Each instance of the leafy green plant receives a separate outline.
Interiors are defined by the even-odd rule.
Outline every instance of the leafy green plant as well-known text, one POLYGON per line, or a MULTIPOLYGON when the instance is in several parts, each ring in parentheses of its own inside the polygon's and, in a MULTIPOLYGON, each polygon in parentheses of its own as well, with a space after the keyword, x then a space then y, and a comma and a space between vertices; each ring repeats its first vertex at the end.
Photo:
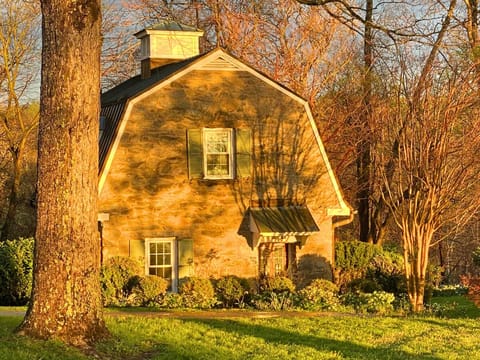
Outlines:
POLYGON ((101 277, 100 277, 103 300, 105 306, 113 305, 117 306, 126 304, 129 293, 129 282, 131 278, 142 273, 142 266, 136 261, 127 257, 112 257, 105 262, 101 269, 101 277))
POLYGON ((279 277, 264 277, 260 280, 259 287, 261 292, 269 291, 277 293, 288 292, 293 293, 295 290, 295 286, 292 280, 286 277, 277 276, 279 277))
POLYGON ((297 300, 295 294, 289 291, 283 291, 279 292, 271 291, 264 291, 260 293, 253 296, 252 303, 253 307, 259 310, 277 311, 293 309, 297 300))
POLYGON ((182 297, 184 306, 191 308, 200 308, 204 309, 213 307, 217 302, 217 300, 213 286, 210 280, 208 279, 194 277, 190 277, 185 279, 179 286, 179 293, 182 297))
POLYGON ((379 284, 377 284, 374 280, 365 278, 360 278, 362 279, 355 279, 349 282, 346 286, 346 288, 347 292, 351 292, 356 293, 356 292, 369 293, 373 293, 374 291, 378 291, 382 290, 379 284))
POLYGON ((381 290, 392 293, 397 295, 406 292, 403 260, 403 256, 399 253, 397 251, 380 248, 378 252, 371 260, 366 273, 366 278, 370 279, 375 282, 379 286, 381 290))
POLYGON ((357 278, 364 278, 371 263, 374 257, 381 252, 381 248, 379 246, 357 241, 341 241, 335 243, 335 268, 334 270, 336 283, 342 291, 343 291, 348 283, 357 278))
POLYGON ((216 282, 215 286, 215 290, 218 298, 222 306, 227 308, 236 307, 243 307, 245 298, 248 293, 246 281, 241 281, 243 280, 233 276, 226 276, 221 278, 216 282))
POLYGON ((34 240, 33 238, 20 238, 16 240, 10 240, 0 243, 0 305, 24 305, 28 302, 31 293, 32 283, 34 240))
POLYGON ((181 295, 177 293, 166 293, 159 299, 159 303, 160 307, 171 309, 179 309, 184 307, 184 303, 182 295, 181 295))
POLYGON ((374 291, 373 293, 351 292, 345 294, 342 298, 344 305, 352 307, 358 313, 364 313, 385 314, 389 313, 393 311, 393 304, 395 300, 394 294, 389 293, 382 291, 374 291))
POLYGON ((340 301, 338 293, 338 287, 330 281, 323 279, 316 279, 308 286, 298 292, 300 307, 307 310, 312 310, 316 311, 321 310, 336 310, 340 305, 340 301))
POLYGON ((129 300, 130 298, 133 305, 138 305, 145 306, 152 305, 158 303, 161 296, 165 294, 168 286, 168 282, 164 279, 158 276, 151 275, 143 276, 137 276, 132 277, 129 281, 128 286, 130 293, 129 300))

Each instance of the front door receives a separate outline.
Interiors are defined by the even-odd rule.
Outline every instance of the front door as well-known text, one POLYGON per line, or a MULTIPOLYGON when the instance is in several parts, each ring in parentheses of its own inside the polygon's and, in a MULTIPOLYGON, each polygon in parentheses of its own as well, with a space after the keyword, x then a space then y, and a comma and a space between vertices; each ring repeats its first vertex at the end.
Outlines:
POLYGON ((269 277, 284 276, 288 276, 289 269, 293 262, 295 257, 295 248, 296 244, 274 243, 264 243, 259 246, 259 259, 260 275, 269 277))

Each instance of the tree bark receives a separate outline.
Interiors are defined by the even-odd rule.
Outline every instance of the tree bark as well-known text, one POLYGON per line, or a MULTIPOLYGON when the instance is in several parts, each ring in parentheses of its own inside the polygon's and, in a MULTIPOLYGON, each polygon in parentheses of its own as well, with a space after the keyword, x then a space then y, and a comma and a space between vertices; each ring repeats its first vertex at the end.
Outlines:
POLYGON ((100 84, 99 73, 101 39, 100 35, 101 15, 99 0, 79 0, 75 1, 43 0, 41 4, 43 35, 40 119, 39 127, 38 190, 37 221, 32 299, 19 333, 41 339, 56 338, 70 344, 80 346, 94 342, 108 334, 103 319, 99 278, 100 258, 100 247, 97 226, 98 127, 100 84))

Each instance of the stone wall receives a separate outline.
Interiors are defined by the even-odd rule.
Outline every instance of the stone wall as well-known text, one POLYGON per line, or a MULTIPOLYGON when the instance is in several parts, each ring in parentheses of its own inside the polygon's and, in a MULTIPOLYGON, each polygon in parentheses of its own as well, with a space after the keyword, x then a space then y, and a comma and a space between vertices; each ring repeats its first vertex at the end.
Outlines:
MULTIPOLYGON (((193 71, 179 80, 157 91, 134 106, 100 196, 99 211, 109 214, 109 221, 104 223, 104 256, 131 255, 131 240, 173 236, 179 239, 193 239, 195 276, 217 276, 231 274, 255 278, 258 274, 258 251, 250 247, 247 239, 239 234, 245 212, 253 200, 290 199, 296 203, 307 203, 321 231, 310 238, 305 246, 297 251, 297 259, 316 260, 330 263, 332 255, 332 237, 331 218, 326 216, 326 207, 338 205, 311 127, 302 105, 247 72, 207 71, 193 71), (186 129, 203 128, 251 128, 253 136, 252 177, 232 180, 192 180, 188 179, 186 129)), ((308 269, 328 277, 329 269, 308 269)))

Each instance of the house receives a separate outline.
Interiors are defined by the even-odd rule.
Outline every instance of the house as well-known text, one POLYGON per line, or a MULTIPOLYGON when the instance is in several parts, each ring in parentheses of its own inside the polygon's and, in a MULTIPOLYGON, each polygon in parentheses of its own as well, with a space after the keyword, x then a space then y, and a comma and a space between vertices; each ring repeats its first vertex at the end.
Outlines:
POLYGON ((287 275, 300 284, 317 277, 331 278, 331 265, 333 261, 333 219, 338 216, 349 216, 350 212, 331 168, 317 128, 307 101, 220 48, 199 54, 199 38, 204 34, 196 29, 173 22, 166 21, 135 34, 141 41, 141 74, 102 94, 99 185, 99 203, 103 258, 115 256, 130 256, 145 264, 145 273, 168 278, 172 291, 176 290, 179 279, 187 276, 216 277, 227 275, 250 277, 287 275))

